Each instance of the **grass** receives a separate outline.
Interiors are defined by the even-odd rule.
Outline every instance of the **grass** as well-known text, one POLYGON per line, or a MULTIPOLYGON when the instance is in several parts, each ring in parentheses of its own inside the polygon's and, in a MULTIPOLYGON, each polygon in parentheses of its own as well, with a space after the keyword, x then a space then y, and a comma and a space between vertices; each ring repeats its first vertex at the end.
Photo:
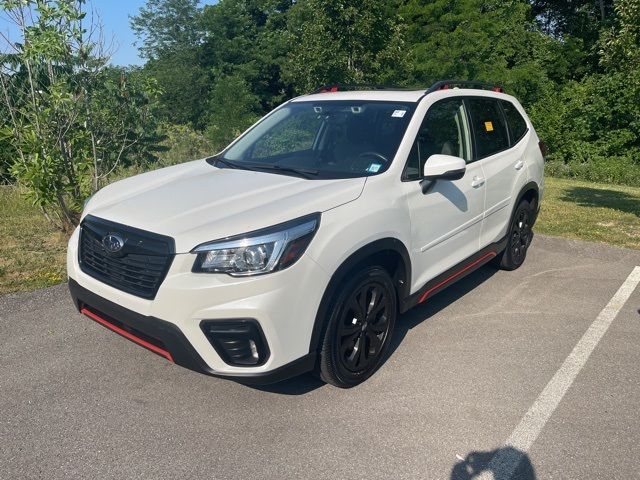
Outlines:
POLYGON ((66 278, 65 259, 67 236, 57 231, 50 225, 37 208, 29 204, 14 187, 0 186, 0 294, 25 290, 32 290, 60 283, 66 278))
POLYGON ((545 191, 540 214, 535 230, 543 234, 607 243, 627 248, 640 249, 640 188, 594 183, 569 179, 548 178, 545 182, 545 191))
MULTIPOLYGON (((535 228, 538 233, 607 243, 640 250, 640 188, 606 185, 568 179, 547 178, 545 194, 540 215, 535 228)), ((67 237, 53 229, 36 208, 28 204, 15 188, 0 186, 0 294, 17 291, 32 290, 60 283, 65 279, 65 256, 67 237)))

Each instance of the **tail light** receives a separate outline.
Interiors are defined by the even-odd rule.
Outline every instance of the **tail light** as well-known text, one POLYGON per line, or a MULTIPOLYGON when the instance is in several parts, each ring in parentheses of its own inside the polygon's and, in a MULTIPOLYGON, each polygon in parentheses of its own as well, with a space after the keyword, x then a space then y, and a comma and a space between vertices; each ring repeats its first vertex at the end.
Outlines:
POLYGON ((548 148, 546 144, 542 141, 539 141, 539 146, 542 156, 546 159, 548 152, 548 148))

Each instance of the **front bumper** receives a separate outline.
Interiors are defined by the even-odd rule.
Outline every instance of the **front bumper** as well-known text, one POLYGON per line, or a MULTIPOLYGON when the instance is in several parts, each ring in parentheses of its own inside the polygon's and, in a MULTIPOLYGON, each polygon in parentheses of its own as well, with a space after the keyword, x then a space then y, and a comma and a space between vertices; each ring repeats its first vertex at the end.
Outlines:
POLYGON ((88 275, 80 269, 78 258, 78 229, 69 240, 67 267, 71 292, 78 307, 111 319, 127 329, 133 329, 164 344, 171 357, 176 363, 197 371, 218 376, 235 378, 245 382, 270 383, 313 368, 316 348, 311 346, 313 329, 319 305, 329 280, 328 276, 309 255, 305 255, 294 265, 283 271, 252 277, 237 278, 222 274, 199 274, 190 272, 195 257, 190 254, 177 254, 154 299, 146 299, 121 291, 88 275), (269 350, 269 355, 265 362, 254 366, 231 365, 218 353, 201 328, 202 322, 235 321, 239 319, 253 319, 259 326, 269 350))
POLYGON ((68 284, 72 299, 77 309, 116 332, 124 335, 131 340, 155 352, 181 366, 197 372, 220 377, 232 378, 246 384, 268 384, 278 382, 309 371, 314 367, 316 358, 315 351, 287 364, 267 372, 234 372, 230 374, 212 370, 196 351, 179 328, 173 324, 157 318, 142 315, 105 299, 82 287, 74 280, 70 278, 68 284))

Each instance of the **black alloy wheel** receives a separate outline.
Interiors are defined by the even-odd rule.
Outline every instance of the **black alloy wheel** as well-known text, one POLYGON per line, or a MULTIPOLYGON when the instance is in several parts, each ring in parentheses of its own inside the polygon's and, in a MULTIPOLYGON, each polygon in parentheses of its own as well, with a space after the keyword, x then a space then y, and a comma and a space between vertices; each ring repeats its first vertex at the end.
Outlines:
POLYGON ((374 373, 381 363, 388 348, 397 314, 397 301, 395 289, 388 273, 380 267, 368 267, 353 276, 344 285, 334 303, 328 326, 325 332, 320 359, 320 375, 323 380, 334 385, 345 388, 357 385, 374 373))
POLYGON ((529 245, 531 232, 530 217, 529 209, 523 208, 518 211, 512 229, 510 242, 511 254, 515 263, 522 264, 526 255, 526 252, 529 245))
POLYGON ((337 331, 337 341, 339 345, 339 360, 349 371, 357 372, 367 368, 378 356, 386 339, 388 333, 390 301, 389 294, 382 285, 372 282, 364 285, 359 290, 352 294, 338 324, 337 331))

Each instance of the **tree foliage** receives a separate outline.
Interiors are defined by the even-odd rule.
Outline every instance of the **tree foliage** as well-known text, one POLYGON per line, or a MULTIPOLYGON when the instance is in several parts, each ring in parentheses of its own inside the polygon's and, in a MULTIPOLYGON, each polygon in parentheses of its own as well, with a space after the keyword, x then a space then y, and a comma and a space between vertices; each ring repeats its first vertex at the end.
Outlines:
POLYGON ((146 4, 140 8, 138 15, 131 17, 130 22, 132 30, 139 38, 139 49, 142 56, 148 59, 157 59, 167 54, 172 54, 185 48, 191 48, 197 45, 201 38, 199 23, 200 11, 198 7, 198 0, 147 0, 146 4))
MULTIPOLYGON (((202 7, 197 0, 149 0, 130 21, 146 64, 140 68, 110 67, 97 24, 85 16, 84 0, 0 0, 5 14, 17 26, 19 40, 2 39, 0 83, 0 179, 19 182, 26 187, 30 198, 58 225, 67 229, 76 221, 84 199, 121 166, 147 164, 156 160, 156 151, 170 145, 186 155, 219 150, 263 114, 294 95, 307 93, 326 83, 392 84, 424 88, 443 77, 499 82, 524 103, 540 135, 550 146, 548 172, 621 183, 640 183, 640 0, 386 0, 223 0, 202 7)), ((161 153, 166 164, 176 162, 175 154, 161 153)))
POLYGON ((76 225, 84 198, 102 185, 114 170, 132 156, 149 154, 156 140, 148 132, 153 129, 153 109, 154 81, 119 69, 107 67, 107 54, 99 42, 92 41, 93 30, 86 30, 83 2, 79 0, 3 0, 2 6, 21 34, 20 41, 5 40, 0 77, 0 93, 6 120, 0 129, 0 141, 17 154, 10 162, 10 173, 26 190, 28 198, 42 209, 43 213, 61 229, 67 230, 76 225))
POLYGON ((297 3, 291 12, 289 26, 289 44, 293 46, 287 56, 285 66, 285 78, 291 82, 297 92, 307 92, 325 83, 335 82, 348 83, 385 83, 397 81, 406 81, 402 33, 403 29, 397 16, 389 3, 376 0, 338 0, 330 2, 319 0, 309 0, 297 3))
POLYGON ((148 0, 136 16, 130 17, 131 28, 139 38, 138 45, 141 56, 147 60, 144 70, 147 76, 154 79, 158 85, 160 93, 160 114, 176 123, 187 124, 202 128, 204 111, 202 97, 206 96, 208 79, 203 64, 200 45, 203 37, 201 26, 202 13, 198 6, 198 0, 148 0))

